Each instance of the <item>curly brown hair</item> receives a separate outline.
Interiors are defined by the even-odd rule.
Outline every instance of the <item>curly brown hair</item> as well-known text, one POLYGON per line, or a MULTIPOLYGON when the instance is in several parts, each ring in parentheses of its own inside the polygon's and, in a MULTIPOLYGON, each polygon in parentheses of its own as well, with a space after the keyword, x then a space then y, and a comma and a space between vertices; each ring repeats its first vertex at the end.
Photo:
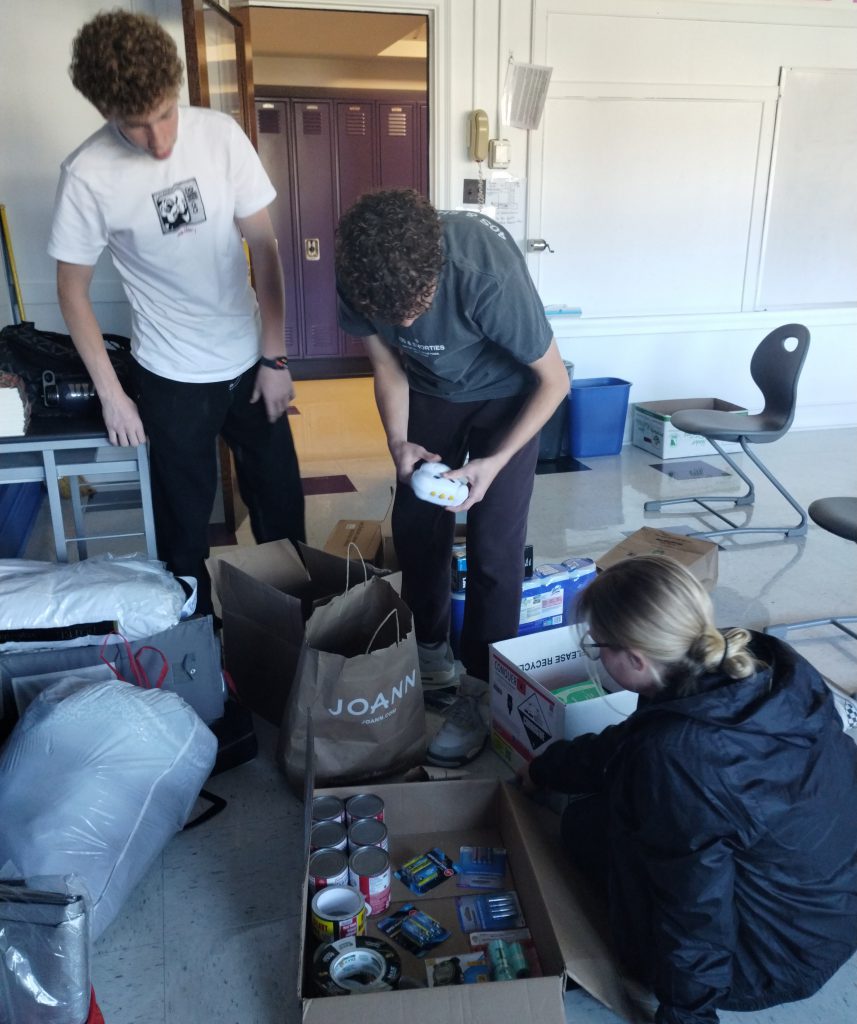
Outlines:
POLYGON ((340 219, 336 236, 336 270, 339 287, 347 301, 359 312, 391 324, 399 324, 425 311, 429 304, 443 264, 440 221, 437 212, 425 197, 412 189, 389 189, 363 195, 340 219))
POLYGON ((183 68, 174 40, 153 17, 120 9, 97 14, 81 28, 73 41, 72 60, 69 71, 74 87, 107 118, 136 116, 147 113, 169 95, 177 93, 183 79, 183 68))

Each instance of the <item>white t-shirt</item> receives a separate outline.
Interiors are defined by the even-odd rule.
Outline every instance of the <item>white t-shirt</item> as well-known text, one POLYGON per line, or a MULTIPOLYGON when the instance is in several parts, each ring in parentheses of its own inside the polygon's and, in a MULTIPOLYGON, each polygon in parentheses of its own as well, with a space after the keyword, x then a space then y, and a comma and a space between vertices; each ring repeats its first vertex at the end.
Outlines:
POLYGON ((180 108, 177 140, 172 154, 162 161, 133 146, 110 123, 100 128, 63 162, 48 250, 56 260, 92 267, 106 246, 121 277, 132 311, 132 349, 137 360, 153 373, 178 381, 205 382, 231 379, 250 367, 259 356, 260 318, 236 219, 252 215, 270 204, 276 193, 249 140, 231 117, 202 107, 180 108))

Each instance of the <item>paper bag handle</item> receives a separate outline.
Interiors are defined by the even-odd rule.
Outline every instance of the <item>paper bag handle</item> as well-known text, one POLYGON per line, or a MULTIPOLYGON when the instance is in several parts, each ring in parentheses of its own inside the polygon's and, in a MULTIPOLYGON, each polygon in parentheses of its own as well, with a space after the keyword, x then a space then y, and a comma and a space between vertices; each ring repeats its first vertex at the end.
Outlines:
POLYGON ((350 564, 351 560, 350 555, 351 548, 354 548, 362 564, 364 575, 364 583, 368 582, 369 576, 365 561, 359 548, 354 541, 349 541, 346 550, 346 581, 345 592, 348 591, 350 584, 350 564))
POLYGON ((397 646, 401 640, 399 617, 398 610, 394 608, 384 616, 370 639, 366 649, 366 655, 370 652, 373 645, 379 633, 391 616, 395 616, 397 629, 397 646))

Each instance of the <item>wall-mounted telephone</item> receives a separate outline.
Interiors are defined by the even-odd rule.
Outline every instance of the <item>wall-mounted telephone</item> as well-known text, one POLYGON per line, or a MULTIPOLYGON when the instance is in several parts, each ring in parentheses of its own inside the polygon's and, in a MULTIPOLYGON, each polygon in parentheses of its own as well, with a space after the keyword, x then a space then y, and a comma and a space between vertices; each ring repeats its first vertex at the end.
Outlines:
POLYGON ((489 132, 488 117, 484 110, 478 109, 470 112, 468 119, 467 146, 469 158, 474 161, 481 162, 485 161, 488 155, 489 132))

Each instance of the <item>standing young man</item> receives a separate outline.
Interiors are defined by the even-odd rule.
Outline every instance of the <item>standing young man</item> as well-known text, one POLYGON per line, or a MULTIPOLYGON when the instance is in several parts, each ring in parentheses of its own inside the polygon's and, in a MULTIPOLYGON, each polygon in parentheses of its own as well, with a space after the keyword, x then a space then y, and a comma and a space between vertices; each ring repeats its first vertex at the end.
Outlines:
POLYGON ((199 611, 211 611, 210 588, 204 566, 208 551, 207 529, 217 485, 216 440, 222 434, 234 454, 239 485, 256 540, 304 539, 304 505, 297 460, 286 412, 294 391, 284 345, 284 289, 274 233, 267 208, 276 194, 249 141, 233 118, 207 109, 178 107, 183 68, 171 36, 153 18, 119 10, 96 15, 74 39, 70 72, 73 84, 107 121, 63 162, 48 252, 58 261, 57 279, 60 307, 74 342, 96 386, 110 443, 135 446, 148 438, 158 551, 172 572, 199 578, 199 611), (133 396, 123 390, 108 358, 89 294, 94 267, 103 249, 109 249, 131 307, 135 374, 133 396), (250 248, 256 293, 250 284, 242 237, 250 248))
POLYGON ((376 399, 399 480, 392 515, 394 542, 403 573, 403 594, 413 612, 424 687, 448 687, 456 678, 448 638, 450 618, 450 562, 456 511, 467 511, 467 593, 460 654, 467 673, 444 725, 429 747, 429 759, 440 764, 460 765, 478 754, 487 732, 477 707, 488 677, 489 644, 517 635, 528 511, 538 453, 538 432, 568 392, 568 375, 521 253, 504 228, 483 214, 435 210, 425 198, 413 190, 387 190, 363 196, 343 217, 338 228, 336 261, 340 302, 340 325, 351 334, 362 336, 374 370, 376 399), (408 483, 421 461, 440 461, 453 468, 445 476, 467 482, 469 498, 452 510, 418 499, 408 483))

